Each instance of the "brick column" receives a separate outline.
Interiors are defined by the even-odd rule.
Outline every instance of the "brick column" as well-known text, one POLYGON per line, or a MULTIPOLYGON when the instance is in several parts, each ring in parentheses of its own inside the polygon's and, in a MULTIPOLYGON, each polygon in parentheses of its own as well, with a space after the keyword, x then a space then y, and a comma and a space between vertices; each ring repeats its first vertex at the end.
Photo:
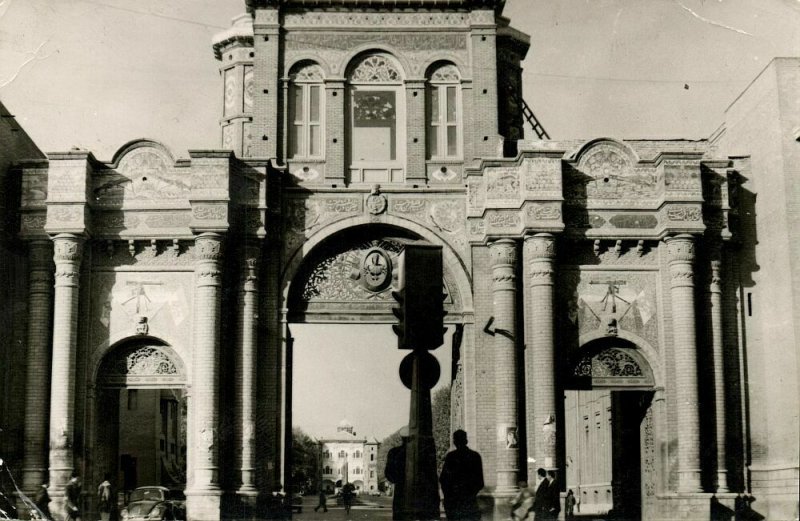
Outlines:
POLYGON ((699 422, 697 368, 696 330, 693 262, 695 257, 694 237, 686 234, 680 234, 666 239, 668 259, 671 281, 670 291, 672 307, 675 368, 676 377, 675 384, 677 399, 678 475, 678 492, 700 492, 699 422))
POLYGON ((549 468, 557 466, 556 441, 556 400, 554 352, 554 277, 555 237, 546 233, 541 233, 526 237, 524 245, 524 260, 527 270, 526 293, 525 297, 529 316, 526 316, 526 348, 525 355, 526 391, 526 424, 528 457, 536 459, 534 463, 528 463, 528 478, 534 477, 536 468, 540 467, 549 468))
POLYGON ((325 84, 326 97, 325 102, 325 121, 326 131, 323 137, 326 160, 325 176, 327 181, 333 184, 339 184, 343 186, 348 176, 349 165, 345 165, 346 154, 345 149, 345 109, 346 93, 344 80, 338 79, 326 79, 325 84))
POLYGON ((196 520, 218 520, 220 516, 220 497, 218 457, 219 451, 219 358, 221 297, 222 235, 214 233, 201 233, 195 237, 195 269, 194 330, 192 356, 192 413, 193 444, 188 448, 192 453, 190 461, 193 466, 193 481, 186 493, 189 518, 196 520))
POLYGON ((717 492, 728 492, 726 453, 726 398, 725 389, 723 343, 722 293, 721 284, 722 245, 718 242, 711 244, 710 253, 710 280, 708 288, 710 304, 710 329, 714 376, 716 441, 717 459, 717 492))
POLYGON ((406 90, 406 127, 407 131, 406 158, 406 180, 410 183, 425 184, 427 175, 426 168, 426 142, 425 79, 418 80, 406 80, 405 84, 406 90))
MULTIPOLYGON (((78 321, 80 265, 82 255, 83 237, 67 233, 54 236, 55 286, 53 322, 49 438, 49 472, 50 494, 53 500, 55 512, 60 512, 63 505, 64 487, 74 469, 73 458, 74 403, 75 391, 75 374, 78 321)), ((35 410, 42 411, 40 404, 35 410)))
POLYGON ((511 496, 516 492, 519 470, 519 442, 517 438, 519 410, 517 397, 516 308, 516 276, 517 254, 515 241, 508 239, 501 239, 490 244, 490 257, 493 274, 493 295, 494 337, 493 341, 495 364, 496 425, 497 477, 496 492, 498 496, 511 496), (512 443, 507 442, 511 436, 512 443))
POLYGON ((239 349, 237 355, 237 381, 239 432, 239 451, 241 455, 241 485, 237 493, 252 502, 257 494, 255 478, 256 380, 258 291, 257 280, 257 271, 260 253, 258 247, 254 244, 245 246, 243 272, 240 290, 239 349))
POLYGON ((39 486, 47 481, 47 423, 48 418, 42 411, 49 411, 50 385, 50 321, 52 310, 51 297, 53 285, 52 254, 52 244, 50 240, 42 239, 29 242, 28 322, 27 333, 27 366, 26 377, 23 479, 23 490, 30 495, 38 490, 39 486))

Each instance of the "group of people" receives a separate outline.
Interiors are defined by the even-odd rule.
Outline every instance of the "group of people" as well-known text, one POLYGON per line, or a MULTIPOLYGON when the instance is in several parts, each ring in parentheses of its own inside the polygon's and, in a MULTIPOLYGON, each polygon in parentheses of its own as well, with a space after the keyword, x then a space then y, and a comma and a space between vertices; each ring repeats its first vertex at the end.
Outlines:
MULTIPOLYGON (((439 479, 443 496, 444 509, 448 520, 480 521, 481 515, 476 496, 484 486, 481 455, 467 447, 468 442, 467 433, 461 429, 453 432, 453 442, 455 449, 446 455, 439 479)), ((409 520, 408 513, 404 511, 404 506, 406 445, 408 441, 408 432, 405 428, 401 431, 402 445, 392 449, 388 452, 385 473, 386 478, 394 484, 393 513, 393 520, 404 521, 409 520)))
MULTIPOLYGON (((560 487, 556 480, 556 473, 552 470, 547 471, 540 467, 537 471, 538 484, 534 492, 528 487, 528 483, 523 481, 519 483, 519 493, 511 500, 511 519, 517 521, 522 521, 530 518, 532 513, 534 521, 551 520, 557 519, 561 510, 560 487)), ((575 500, 570 490, 565 501, 567 520, 572 518, 575 500)))
MULTIPOLYGON (((80 505, 81 505, 82 483, 77 473, 73 471, 64 491, 66 517, 68 521, 79 521, 82 517, 80 505)), ((99 514, 102 521, 109 521, 116 505, 115 497, 110 480, 110 474, 105 474, 104 479, 99 485, 97 493, 99 514)), ((51 500, 47 484, 43 484, 34 498, 35 509, 32 509, 32 517, 43 520, 49 520, 53 519, 49 506, 51 500)))

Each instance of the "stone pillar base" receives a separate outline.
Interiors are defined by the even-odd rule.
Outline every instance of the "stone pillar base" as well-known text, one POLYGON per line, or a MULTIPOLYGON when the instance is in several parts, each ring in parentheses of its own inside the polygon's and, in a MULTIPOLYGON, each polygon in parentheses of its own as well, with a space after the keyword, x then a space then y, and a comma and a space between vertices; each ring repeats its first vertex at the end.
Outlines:
POLYGON ((511 501, 516 495, 516 491, 507 491, 509 490, 501 491, 495 490, 491 497, 492 499, 492 512, 491 517, 485 516, 495 521, 507 520, 511 519, 511 501))
POLYGON ((675 494, 665 494, 657 496, 655 518, 664 521, 680 520, 693 521, 706 521, 710 519, 732 519, 736 494, 720 494, 700 493, 692 494, 679 493, 675 494), (712 518, 712 509, 715 514, 712 518))
POLYGON ((222 517, 222 493, 219 489, 196 490, 187 490, 185 493, 186 497, 187 517, 193 521, 220 521, 222 517))

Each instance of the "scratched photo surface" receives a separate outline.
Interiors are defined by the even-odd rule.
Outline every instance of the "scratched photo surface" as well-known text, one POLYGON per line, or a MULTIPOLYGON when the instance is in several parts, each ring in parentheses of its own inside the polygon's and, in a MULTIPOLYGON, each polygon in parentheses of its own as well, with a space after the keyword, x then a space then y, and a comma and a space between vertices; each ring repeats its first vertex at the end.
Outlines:
MULTIPOLYGON (((392 517, 385 470, 405 431, 431 427, 440 472, 455 429, 462 427, 483 459, 485 494, 502 513, 524 479, 535 492, 537 467, 558 471, 562 495, 574 488, 576 512, 605 515, 613 508, 634 519, 657 519, 677 511, 699 518, 751 508, 770 519, 796 519, 800 424, 800 217, 796 178, 800 161, 800 0, 505 0, 499 17, 446 6, 474 5, 468 0, 417 1, 383 14, 383 0, 360 11, 346 6, 258 20, 255 48, 276 50, 277 64, 256 54, 248 7, 273 0, 0 0, 0 290, 6 294, 0 315, 0 519, 41 511, 42 483, 50 482, 55 514, 69 512, 70 471, 83 470, 86 515, 108 515, 94 493, 108 471, 128 504, 136 487, 191 482, 185 503, 191 519, 219 519, 220 507, 197 490, 222 484, 244 497, 277 484, 306 495, 300 519, 313 519, 318 491, 334 494, 355 482, 367 520, 392 517), (403 312, 421 322, 445 313, 431 351, 403 349, 403 312), (405 262, 410 242, 421 239, 441 246, 441 265, 405 262), (430 287, 434 301, 414 303, 429 314, 412 314, 395 290, 409 284, 430 287), (266 44, 283 23, 280 52, 266 44), (625 488, 614 484, 614 471, 630 477, 625 488)), ((163 504, 183 513, 184 498, 164 497, 163 504)))

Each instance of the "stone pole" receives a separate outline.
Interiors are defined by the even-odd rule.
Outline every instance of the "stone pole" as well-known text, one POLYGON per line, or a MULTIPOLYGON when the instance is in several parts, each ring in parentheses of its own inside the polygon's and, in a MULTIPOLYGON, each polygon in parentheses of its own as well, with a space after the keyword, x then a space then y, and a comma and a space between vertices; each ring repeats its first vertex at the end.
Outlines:
POLYGON ((508 501, 498 498, 509 498, 514 496, 518 488, 519 462, 518 422, 519 410, 517 395, 516 294, 517 245, 515 241, 510 239, 501 239, 490 244, 490 256, 493 273, 493 296, 495 377, 496 449, 497 458, 496 505, 507 505, 508 501))
POLYGON ((52 249, 52 241, 44 239, 29 242, 28 326, 27 331, 27 356, 25 410, 25 435, 23 473, 23 489, 28 494, 34 494, 41 485, 47 481, 48 464, 47 459, 47 416, 41 412, 49 410, 50 386, 50 320, 52 311, 51 296, 53 290, 52 249))
POLYGON ((694 282, 694 269, 695 249, 694 238, 686 233, 666 238, 668 260, 671 279, 670 291, 672 307, 675 368, 676 380, 678 456, 678 491, 684 493, 701 492, 700 471, 699 428, 696 333, 694 282))
POLYGON ((54 236, 55 286, 53 325, 49 437, 50 448, 49 457, 49 473, 50 495, 53 501, 52 511, 63 514, 64 488, 74 470, 73 453, 75 380, 78 320, 79 288, 80 267, 82 256, 83 238, 77 235, 64 233, 54 236))
POLYGON ((525 364, 526 382, 526 421, 527 425, 528 473, 529 478, 534 477, 537 468, 557 468, 556 439, 556 400, 554 350, 554 277, 555 239, 551 234, 539 233, 525 238, 524 253, 527 270, 526 299, 529 316, 527 316, 525 364), (536 461, 530 462, 531 457, 536 461))
POLYGON ((711 307, 710 311, 711 343, 713 362, 715 398, 715 412, 717 463, 717 492, 728 492, 726 453, 726 404, 723 344, 723 329, 721 275, 722 255, 722 244, 715 242, 710 246, 710 265, 711 271, 708 289, 711 307))
POLYGON ((191 519, 199 521, 217 521, 221 516, 218 456, 219 451, 219 358, 221 299, 222 235, 215 233, 201 233, 195 237, 195 281, 192 389, 191 409, 192 413, 193 445, 188 448, 193 453, 190 459, 193 469, 193 481, 186 492, 188 513, 191 519))

